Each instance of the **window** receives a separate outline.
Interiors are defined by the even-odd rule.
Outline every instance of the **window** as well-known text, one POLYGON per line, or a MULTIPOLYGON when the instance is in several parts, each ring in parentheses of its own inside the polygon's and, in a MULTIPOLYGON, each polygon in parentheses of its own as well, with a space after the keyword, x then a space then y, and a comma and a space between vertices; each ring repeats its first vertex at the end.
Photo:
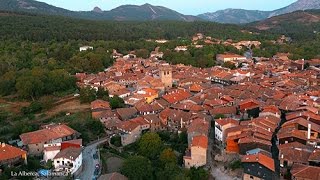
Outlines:
POLYGON ((60 163, 60 161, 57 161, 57 163, 60 163))
POLYGON ((254 177, 252 176, 250 176, 250 179, 254 179, 254 177))

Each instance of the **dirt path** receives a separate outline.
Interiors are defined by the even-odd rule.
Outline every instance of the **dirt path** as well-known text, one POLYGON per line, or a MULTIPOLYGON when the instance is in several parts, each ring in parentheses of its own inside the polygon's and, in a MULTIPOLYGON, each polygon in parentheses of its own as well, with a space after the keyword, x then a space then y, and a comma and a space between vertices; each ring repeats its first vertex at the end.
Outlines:
POLYGON ((90 104, 81 104, 79 99, 71 99, 71 100, 63 102, 58 105, 47 111, 46 112, 47 117, 45 118, 49 118, 61 112, 72 113, 83 111, 87 111, 90 110, 90 104))
POLYGON ((239 180, 241 179, 233 176, 231 176, 229 175, 223 171, 223 166, 218 166, 211 169, 211 174, 215 179, 216 180, 239 180))
POLYGON ((6 111, 11 112, 15 114, 21 113, 20 112, 20 111, 22 107, 26 107, 30 105, 30 103, 28 102, 13 102, 7 101, 3 99, 0 99, 0 110, 3 109, 6 111))

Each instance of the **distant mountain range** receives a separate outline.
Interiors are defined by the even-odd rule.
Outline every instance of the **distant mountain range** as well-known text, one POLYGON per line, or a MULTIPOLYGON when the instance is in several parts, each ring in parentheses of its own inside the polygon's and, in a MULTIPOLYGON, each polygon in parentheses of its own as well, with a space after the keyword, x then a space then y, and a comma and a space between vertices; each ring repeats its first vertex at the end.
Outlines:
POLYGON ((95 7, 92 11, 72 11, 50 5, 40 2, 32 0, 0 0, 0 10, 11 11, 20 11, 31 12, 49 15, 57 15, 66 16, 85 19, 98 20, 107 20, 130 21, 136 21, 159 20, 167 20, 186 21, 190 21, 199 20, 200 18, 193 16, 184 15, 173 10, 160 6, 154 6, 149 4, 145 4, 140 6, 134 5, 123 5, 109 11, 102 11, 99 7, 95 7))
POLYGON ((250 26, 260 30, 265 30, 280 29, 279 32, 290 32, 292 28, 293 29, 294 29, 300 28, 300 32, 301 31, 307 30, 311 31, 311 33, 320 31, 320 10, 309 10, 305 11, 296 11, 291 13, 275 16, 258 22, 254 22, 247 25, 250 26), (312 27, 310 28, 304 28, 306 29, 301 28, 302 26, 307 27, 312 27))
POLYGON ((313 9, 320 9, 320 0, 300 0, 286 7, 277 10, 271 11, 246 10, 240 9, 230 9, 222 10, 211 13, 206 13, 195 16, 185 15, 165 7, 159 6, 154 6, 150 4, 145 4, 140 6, 134 5, 123 5, 109 11, 102 11, 99 7, 95 7, 92 11, 72 11, 65 9, 56 7, 45 3, 32 0, 0 0, 0 10, 9 11, 20 11, 37 13, 49 15, 55 15, 94 20, 106 20, 129 21, 139 21, 162 20, 189 21, 202 20, 223 23, 240 24, 263 20, 275 16, 300 10, 313 9))
POLYGON ((207 13, 198 15, 200 18, 205 20, 222 23, 229 23, 233 24, 248 23, 263 20, 278 15, 290 13, 295 11, 313 9, 320 9, 320 0, 299 0, 283 8, 272 11, 264 11, 252 10, 234 9, 230 9, 222 10, 211 13, 207 13))

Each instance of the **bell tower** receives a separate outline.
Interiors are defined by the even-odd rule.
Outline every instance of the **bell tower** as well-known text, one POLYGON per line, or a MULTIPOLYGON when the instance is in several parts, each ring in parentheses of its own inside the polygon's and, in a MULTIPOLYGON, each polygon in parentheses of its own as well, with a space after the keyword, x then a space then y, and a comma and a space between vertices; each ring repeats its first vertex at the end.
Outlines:
POLYGON ((160 77, 163 84, 164 82, 165 87, 167 88, 171 88, 172 86, 172 81, 173 83, 172 76, 172 67, 171 69, 170 65, 162 65, 162 67, 161 65, 159 69, 160 73, 160 77))

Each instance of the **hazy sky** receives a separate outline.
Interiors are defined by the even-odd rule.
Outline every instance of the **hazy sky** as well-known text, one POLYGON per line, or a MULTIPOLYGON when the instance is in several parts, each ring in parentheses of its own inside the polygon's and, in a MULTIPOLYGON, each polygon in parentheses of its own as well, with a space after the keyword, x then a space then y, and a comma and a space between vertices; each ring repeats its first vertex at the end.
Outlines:
POLYGON ((141 5, 147 3, 154 5, 159 5, 164 6, 177 11, 184 14, 195 15, 202 13, 208 12, 212 12, 228 8, 237 8, 255 10, 274 10, 289 5, 297 0, 147 0, 149 1, 143 0, 38 0, 55 6, 60 7, 71 10, 86 10, 84 11, 92 10, 96 6, 100 7, 103 10, 108 10, 112 9, 121 5, 130 4, 141 5))

